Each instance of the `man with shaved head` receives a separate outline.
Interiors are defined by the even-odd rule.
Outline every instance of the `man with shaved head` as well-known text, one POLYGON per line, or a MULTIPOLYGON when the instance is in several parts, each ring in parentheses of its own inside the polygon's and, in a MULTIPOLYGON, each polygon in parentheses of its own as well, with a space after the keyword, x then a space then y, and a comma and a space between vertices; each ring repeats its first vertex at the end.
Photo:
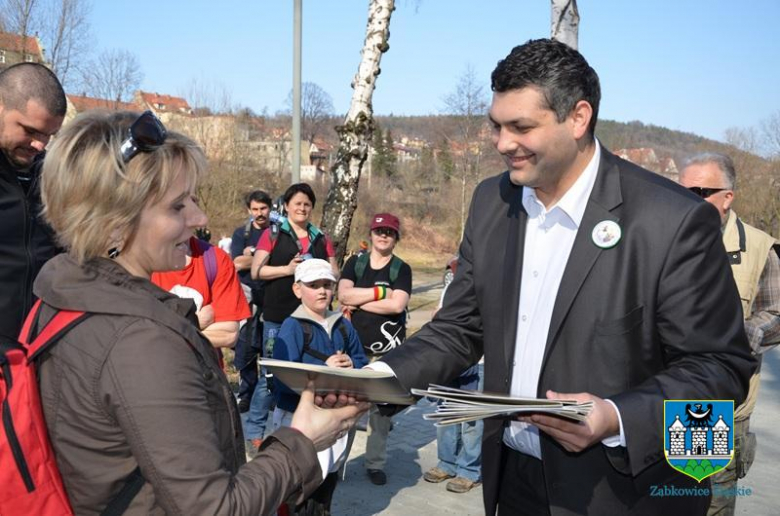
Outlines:
POLYGON ((38 181, 41 162, 47 142, 61 127, 67 107, 66 97, 58 78, 45 66, 34 63, 19 63, 0 72, 0 265, 0 335, 17 338, 23 321, 33 302, 32 284, 40 268, 56 251, 52 232, 39 216, 41 206, 38 181))

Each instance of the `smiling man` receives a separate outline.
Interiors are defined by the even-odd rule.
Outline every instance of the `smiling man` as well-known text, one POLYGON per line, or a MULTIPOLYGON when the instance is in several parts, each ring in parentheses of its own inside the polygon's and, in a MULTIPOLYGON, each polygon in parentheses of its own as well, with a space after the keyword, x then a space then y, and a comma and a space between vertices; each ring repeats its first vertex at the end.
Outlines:
POLYGON ((39 217, 41 207, 38 180, 44 150, 49 140, 61 127, 67 107, 64 91, 56 76, 44 66, 32 63, 20 63, 0 72, 0 218, 0 329, 0 334, 13 338, 17 337, 23 320, 33 303, 32 284, 42 265, 57 252, 52 232, 39 217))
POLYGON ((681 186, 612 155, 594 138, 601 93, 598 76, 581 54, 561 43, 544 38, 517 47, 497 65, 492 75, 493 101, 489 112, 495 148, 505 159, 508 171, 484 181, 476 188, 459 252, 459 267, 436 317, 406 342, 370 367, 391 369, 406 388, 424 388, 451 380, 485 355, 485 390, 519 396, 593 401, 593 410, 582 424, 539 414, 513 421, 485 420, 482 447, 483 496, 487 515, 540 514, 558 516, 576 514, 705 514, 709 497, 651 497, 652 486, 698 487, 697 483, 666 465, 663 446, 664 399, 744 399, 755 364, 742 327, 738 296, 720 240, 718 212, 681 186))

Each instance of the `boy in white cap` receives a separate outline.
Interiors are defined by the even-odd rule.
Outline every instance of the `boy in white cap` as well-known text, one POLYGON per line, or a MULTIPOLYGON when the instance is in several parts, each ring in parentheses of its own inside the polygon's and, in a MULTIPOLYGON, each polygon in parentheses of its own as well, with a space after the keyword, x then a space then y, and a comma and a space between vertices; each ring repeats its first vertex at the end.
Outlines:
MULTIPOLYGON (((295 281, 292 288, 295 295, 302 303, 282 324, 273 346, 273 358, 283 360, 345 368, 361 368, 368 363, 357 333, 351 323, 338 312, 328 310, 333 297, 336 279, 329 263, 325 260, 313 258, 300 262, 295 271, 295 281)), ((317 453, 325 479, 323 483, 301 507, 289 507, 289 514, 329 514, 332 497, 337 481, 337 472, 346 457, 347 436, 343 436, 330 449, 317 453)), ((283 426, 289 426, 300 397, 275 378, 274 395, 276 406, 273 417, 273 430, 283 426)))

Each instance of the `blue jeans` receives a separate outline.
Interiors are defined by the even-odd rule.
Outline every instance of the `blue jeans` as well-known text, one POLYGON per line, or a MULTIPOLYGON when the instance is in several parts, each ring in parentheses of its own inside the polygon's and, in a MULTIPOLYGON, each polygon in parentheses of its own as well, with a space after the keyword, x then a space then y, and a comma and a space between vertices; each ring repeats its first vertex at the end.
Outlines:
MULTIPOLYGON (((261 369, 253 392, 249 410, 244 422, 244 435, 247 440, 263 438, 269 413, 273 398, 271 393, 268 388, 267 379, 265 375, 265 370, 261 369)), ((263 322, 262 349, 262 354, 266 356, 266 346, 269 338, 274 338, 278 333, 281 324, 270 322, 263 322)))
POLYGON ((272 396, 267 386, 267 381, 264 368, 262 369, 258 377, 254 392, 252 396, 249 410, 244 420, 244 431, 245 439, 250 440, 263 438, 272 401, 272 396))
MULTIPOLYGON (((478 482, 481 478, 481 446, 483 427, 483 421, 480 420, 437 428, 437 453, 439 461, 437 467, 448 474, 465 478, 473 482, 478 482)), ((478 389, 482 389, 484 378, 482 365, 478 364, 470 368, 462 374, 461 378, 471 375, 478 371, 479 377, 478 389)))

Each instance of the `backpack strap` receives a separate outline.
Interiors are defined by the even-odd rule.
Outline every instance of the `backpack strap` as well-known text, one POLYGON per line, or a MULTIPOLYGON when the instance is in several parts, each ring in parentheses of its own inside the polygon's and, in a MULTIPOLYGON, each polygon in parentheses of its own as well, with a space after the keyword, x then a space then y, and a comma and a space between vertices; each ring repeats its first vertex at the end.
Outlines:
POLYGON ((38 334, 31 344, 29 341, 30 333, 33 323, 37 321, 40 316, 40 310, 42 303, 39 298, 28 316, 24 324, 19 340, 26 347, 27 358, 28 362, 34 361, 40 354, 51 346, 61 337, 79 323, 91 314, 81 311, 58 310, 52 318, 38 334))
POLYGON ((391 262, 389 273, 389 277, 391 284, 395 283, 399 275, 400 270, 402 265, 403 265, 403 261, 399 258, 393 254, 391 262))
POLYGON ((356 261, 355 266, 356 283, 361 280, 365 272, 367 266, 369 262, 369 253, 366 253, 359 255, 356 261))
POLYGON ((197 245, 204 258, 207 280, 209 288, 211 288, 216 278, 218 269, 216 255, 216 251, 213 245, 200 239, 196 239, 197 245))
MULTIPOLYGON (((356 283, 362 278, 368 265, 370 257, 368 253, 364 253, 358 256, 355 266, 356 283)), ((391 259, 389 274, 389 279, 391 284, 397 280, 401 268, 404 262, 394 254, 391 259)))
POLYGON ((253 222, 254 222, 254 219, 250 216, 249 219, 246 223, 244 227, 244 231, 243 234, 245 245, 249 239, 253 222))
POLYGON ((140 467, 136 467, 129 475, 119 493, 110 501, 108 505, 100 514, 100 516, 120 516, 125 513, 131 502, 140 491, 144 484, 145 480, 141 472, 140 467))
POLYGON ((349 341, 349 335, 347 327, 347 325, 342 322, 338 326, 339 332, 341 333, 343 342, 343 346, 346 353, 346 348, 349 341))
POLYGON ((310 346, 313 339, 313 330, 311 321, 300 319, 298 320, 303 332, 303 340, 302 355, 307 354, 324 362, 326 362, 329 356, 316 350, 311 348, 310 346))

